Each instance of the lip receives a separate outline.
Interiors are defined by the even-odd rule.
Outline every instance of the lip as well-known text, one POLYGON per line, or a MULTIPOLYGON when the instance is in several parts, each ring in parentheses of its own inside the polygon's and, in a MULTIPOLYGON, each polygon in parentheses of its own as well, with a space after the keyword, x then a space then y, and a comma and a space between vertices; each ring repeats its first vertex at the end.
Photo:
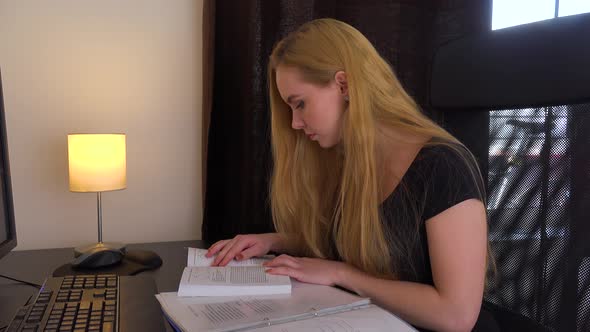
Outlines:
POLYGON ((318 135, 314 134, 307 134, 308 138, 311 140, 312 140, 318 135))

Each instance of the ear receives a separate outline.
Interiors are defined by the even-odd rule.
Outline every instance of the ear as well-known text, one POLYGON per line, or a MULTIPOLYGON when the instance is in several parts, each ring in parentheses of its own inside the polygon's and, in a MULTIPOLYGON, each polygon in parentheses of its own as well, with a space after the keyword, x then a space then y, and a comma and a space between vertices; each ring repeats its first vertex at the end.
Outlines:
POLYGON ((336 83, 340 88, 341 92, 344 96, 348 96, 348 89, 346 73, 343 71, 338 71, 337 73, 336 71, 334 78, 336 83))

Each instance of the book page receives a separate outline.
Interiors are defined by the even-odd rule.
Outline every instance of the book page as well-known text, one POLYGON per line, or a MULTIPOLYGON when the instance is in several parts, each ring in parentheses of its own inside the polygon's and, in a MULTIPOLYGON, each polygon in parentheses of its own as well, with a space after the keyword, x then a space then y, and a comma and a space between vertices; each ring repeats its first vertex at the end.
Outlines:
POLYGON ((188 272, 186 280, 181 280, 181 283, 192 285, 196 284, 201 285, 260 285, 265 285, 280 284, 284 279, 277 275, 270 275, 265 272, 265 267, 259 266, 232 266, 230 267, 192 267, 184 269, 188 272))
POLYGON ((224 267, 186 267, 183 272, 178 291, 178 296, 225 296, 248 295, 287 294, 291 292, 291 282, 289 276, 279 275, 272 275, 265 272, 266 268, 262 266, 228 266, 224 267))
MULTIPOLYGON (((210 257, 206 257, 207 249, 192 248, 188 248, 187 265, 188 267, 199 266, 208 267, 213 263, 215 256, 210 257)), ((275 257, 272 255, 264 255, 266 256, 256 257, 241 261, 231 260, 227 266, 261 266, 263 262, 270 260, 275 257)))

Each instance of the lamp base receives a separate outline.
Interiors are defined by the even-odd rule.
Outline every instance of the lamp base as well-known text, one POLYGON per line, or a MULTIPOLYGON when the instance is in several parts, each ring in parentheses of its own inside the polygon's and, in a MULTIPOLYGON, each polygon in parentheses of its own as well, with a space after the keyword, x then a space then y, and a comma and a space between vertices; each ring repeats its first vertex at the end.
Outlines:
POLYGON ((93 252, 102 251, 108 250, 119 251, 124 255, 126 252, 126 244, 115 242, 99 242, 94 244, 77 247, 74 250, 74 257, 78 257, 84 254, 88 254, 93 252))
POLYGON ((71 265, 73 268, 88 269, 95 269, 115 265, 120 263, 126 253, 126 249, 124 245, 119 243, 106 243, 100 242, 93 245, 76 248, 74 252, 76 258, 72 261, 71 265))

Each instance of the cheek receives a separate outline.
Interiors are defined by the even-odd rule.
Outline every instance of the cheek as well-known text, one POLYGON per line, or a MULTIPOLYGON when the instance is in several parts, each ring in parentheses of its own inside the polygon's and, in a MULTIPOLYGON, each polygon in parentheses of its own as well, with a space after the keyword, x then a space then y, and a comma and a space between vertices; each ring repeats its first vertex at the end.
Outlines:
POLYGON ((331 127, 337 125, 343 113, 344 107, 343 101, 340 94, 334 93, 329 93, 322 98, 321 102, 316 109, 321 116, 323 122, 324 122, 331 127))

